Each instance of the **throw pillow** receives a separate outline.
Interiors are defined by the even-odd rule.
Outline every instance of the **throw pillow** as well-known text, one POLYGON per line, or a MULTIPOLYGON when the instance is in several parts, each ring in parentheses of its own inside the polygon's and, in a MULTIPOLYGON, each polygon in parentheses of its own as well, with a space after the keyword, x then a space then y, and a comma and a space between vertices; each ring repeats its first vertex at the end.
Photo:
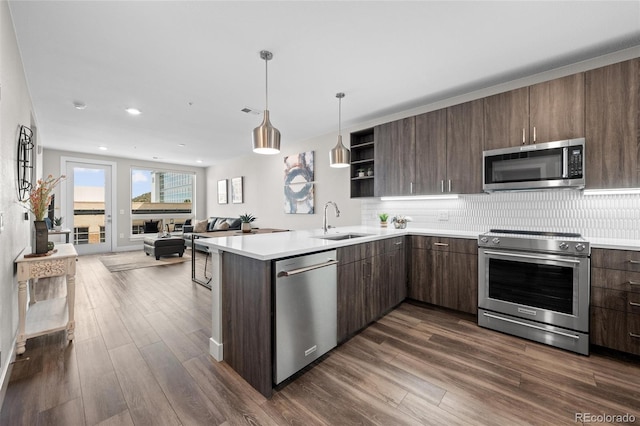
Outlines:
POLYGON ((193 232, 198 233, 202 233, 207 231, 207 228, 208 220, 204 219, 206 220, 198 221, 196 221, 193 232))
POLYGON ((229 223, 225 222, 227 221, 223 221, 215 224, 215 230, 228 230, 229 228, 229 223))

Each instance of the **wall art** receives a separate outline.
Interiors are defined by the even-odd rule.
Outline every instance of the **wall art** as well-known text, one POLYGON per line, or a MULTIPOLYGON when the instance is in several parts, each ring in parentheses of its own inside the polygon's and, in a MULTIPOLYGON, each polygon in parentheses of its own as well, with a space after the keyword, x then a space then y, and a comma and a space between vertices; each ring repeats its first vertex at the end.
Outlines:
POLYGON ((284 212, 290 214, 314 214, 314 151, 310 151, 284 157, 284 212))
POLYGON ((243 177, 236 177, 231 179, 231 195, 232 203, 236 204, 243 203, 243 177))
POLYGON ((228 202, 227 189, 228 179, 223 179, 225 180, 219 180, 218 183, 218 203, 221 204, 227 204, 228 202))

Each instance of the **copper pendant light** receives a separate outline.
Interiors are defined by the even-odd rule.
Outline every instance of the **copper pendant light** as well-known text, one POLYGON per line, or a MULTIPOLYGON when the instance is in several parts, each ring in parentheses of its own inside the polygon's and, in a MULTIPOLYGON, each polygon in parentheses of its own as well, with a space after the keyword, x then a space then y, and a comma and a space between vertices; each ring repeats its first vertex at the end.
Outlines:
POLYGON ((280 152, 280 142, 281 136, 279 130, 272 126, 269 119, 268 100, 268 70, 267 65, 269 60, 273 59, 273 54, 268 51, 264 50, 260 52, 260 56, 265 62, 265 84, 266 104, 261 125, 253 130, 253 152, 260 154, 276 154, 280 152))
POLYGON ((339 121, 337 143, 335 147, 331 149, 330 154, 330 166, 336 168, 342 168, 350 166, 350 151, 344 146, 342 142, 341 127, 341 102, 345 95, 345 94, 341 92, 336 94, 336 96, 339 100, 339 121))

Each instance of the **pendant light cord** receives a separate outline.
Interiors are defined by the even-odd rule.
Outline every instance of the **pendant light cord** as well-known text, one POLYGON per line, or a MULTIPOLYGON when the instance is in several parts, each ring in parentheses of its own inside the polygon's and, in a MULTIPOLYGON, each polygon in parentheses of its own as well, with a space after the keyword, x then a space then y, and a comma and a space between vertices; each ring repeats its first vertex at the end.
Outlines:
POLYGON ((265 93, 266 103, 265 101, 266 106, 265 109, 268 110, 268 60, 269 59, 265 58, 265 93))
POLYGON ((341 133, 341 103, 342 97, 339 97, 339 128, 338 134, 340 137, 341 133))

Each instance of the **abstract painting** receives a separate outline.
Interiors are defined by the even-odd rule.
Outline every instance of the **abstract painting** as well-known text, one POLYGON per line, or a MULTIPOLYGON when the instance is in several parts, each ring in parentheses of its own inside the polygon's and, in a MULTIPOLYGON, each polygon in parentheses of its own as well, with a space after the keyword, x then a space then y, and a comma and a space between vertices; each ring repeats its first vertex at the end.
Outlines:
POLYGON ((290 214, 314 214, 314 152, 311 151, 285 157, 284 162, 284 212, 290 214))

